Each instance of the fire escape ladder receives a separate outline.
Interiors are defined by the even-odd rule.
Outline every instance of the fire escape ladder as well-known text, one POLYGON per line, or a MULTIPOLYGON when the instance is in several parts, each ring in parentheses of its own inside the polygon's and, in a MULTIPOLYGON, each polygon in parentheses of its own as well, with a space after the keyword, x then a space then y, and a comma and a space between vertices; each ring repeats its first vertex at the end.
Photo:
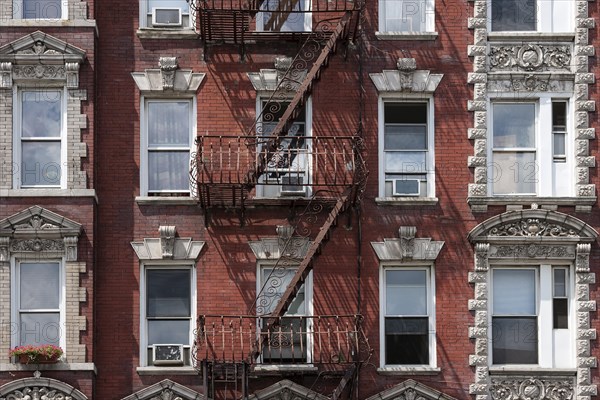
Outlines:
POLYGON ((250 186, 255 186, 259 178, 265 171, 269 162, 276 153, 281 143, 282 139, 286 136, 294 121, 300 114, 304 105, 312 90, 313 84, 318 81, 323 68, 327 66, 330 58, 336 51, 338 41, 344 38, 348 32, 346 28, 352 16, 352 12, 346 12, 330 35, 316 60, 290 102, 286 110, 271 133, 271 137, 266 144, 264 149, 257 157, 257 161, 255 169, 249 172, 246 181, 250 186))

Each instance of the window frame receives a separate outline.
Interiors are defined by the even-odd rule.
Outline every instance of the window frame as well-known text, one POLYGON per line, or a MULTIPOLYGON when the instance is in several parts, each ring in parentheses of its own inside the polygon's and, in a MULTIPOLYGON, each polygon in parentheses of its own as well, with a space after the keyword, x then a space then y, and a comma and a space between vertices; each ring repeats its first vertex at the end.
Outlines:
MULTIPOLYGON (((186 14, 181 11, 182 26, 154 26, 150 23, 148 25, 148 18, 152 19, 152 9, 148 5, 148 0, 139 0, 139 27, 141 28, 161 30, 191 30, 194 28, 193 23, 192 11, 190 8, 188 13, 186 14), (184 18, 187 14, 188 23, 187 26, 184 22, 184 18)), ((180 8, 178 7, 172 7, 175 8, 180 8)))
MULTIPOLYGON (((150 348, 148 342, 148 323, 146 301, 147 303, 147 293, 146 289, 147 281, 147 271, 150 270, 190 270, 190 316, 189 345, 182 344, 184 351, 184 361, 182 365, 171 365, 168 367, 183 368, 188 367, 192 365, 191 350, 193 346, 194 338, 195 323, 197 319, 197 272, 195 264, 191 262, 176 262, 165 260, 157 260, 155 261, 146 261, 140 264, 140 286, 139 291, 140 295, 139 334, 139 360, 141 367, 145 367, 162 368, 162 365, 154 365, 149 358, 148 355, 150 348)), ((164 343, 167 344, 175 344, 173 343, 164 343)))
POLYGON ((12 0, 13 14, 13 19, 20 20, 30 20, 51 21, 68 20, 69 18, 68 14, 68 10, 69 0, 60 0, 61 6, 61 18, 23 18, 23 0, 12 0))
POLYGON ((67 99, 68 93, 66 87, 62 86, 48 86, 41 88, 39 87, 21 86, 13 85, 13 157, 18 168, 18 173, 13 174, 13 188, 30 190, 41 189, 49 189, 54 190, 67 188, 68 168, 68 151, 67 134, 68 128, 67 124, 68 120, 67 115, 67 99), (61 130, 59 139, 45 140, 43 139, 38 141, 47 141, 60 142, 60 161, 59 165, 60 171, 60 183, 56 185, 22 185, 22 170, 23 166, 22 157, 22 121, 23 115, 22 102, 23 92, 37 92, 41 93, 46 91, 60 92, 61 98, 61 130))
MULTIPOLYGON (((418 368, 433 369, 437 368, 436 339, 436 298, 435 275, 435 267, 434 263, 422 263, 400 264, 395 262, 380 263, 379 274, 379 302, 380 306, 379 319, 379 331, 380 349, 379 353, 380 361, 380 367, 382 370, 399 368, 413 369, 418 368), (386 272, 391 270, 408 271, 426 271, 428 322, 428 340, 429 364, 386 364, 386 344, 385 321, 388 317, 386 304, 387 292, 386 272)), ((390 316, 390 318, 403 317, 396 315, 390 316)))
MULTIPOLYGON (((383 34, 397 34, 401 35, 404 34, 408 35, 432 33, 435 33, 435 0, 417 0, 425 3, 425 21, 422 22, 426 30, 399 31, 395 31, 387 29, 386 8, 386 0, 380 0, 378 8, 378 25, 379 29, 378 33, 383 34)), ((410 0, 400 0, 402 1, 408 1, 410 0)), ((401 1, 399 0, 392 0, 395 1, 401 1)))
MULTIPOLYGON (((263 11, 259 11, 256 16, 256 32, 281 33, 293 33, 312 32, 312 12, 308 11, 301 13, 294 13, 291 15, 299 14, 303 15, 304 19, 303 24, 303 30, 279 30, 275 31, 271 30, 264 30, 264 24, 263 11)), ((311 9, 311 0, 299 0, 304 2, 305 11, 311 9)), ((267 3, 266 1, 263 5, 267 3)))
POLYGON ((413 96, 404 94, 402 97, 396 96, 380 96, 378 100, 378 152, 379 158, 378 179, 379 183, 378 188, 379 198, 394 199, 432 199, 436 197, 435 186, 435 136, 434 101, 433 96, 429 96, 417 95, 413 96), (426 104, 427 126, 427 134, 426 138, 427 142, 425 174, 427 180, 426 184, 427 192, 425 195, 421 194, 418 196, 402 195, 396 196, 386 196, 386 191, 385 187, 386 183, 385 146, 385 103, 410 103, 408 104, 422 103, 426 104))
POLYGON ((492 327, 494 315, 494 290, 493 271, 500 269, 510 270, 521 269, 535 269, 535 275, 537 339, 538 344, 537 348, 538 358, 537 363, 529 364, 519 364, 515 363, 499 364, 494 363, 493 356, 493 344, 492 329, 488 329, 489 357, 489 366, 497 368, 517 368, 521 367, 538 368, 576 368, 576 342, 575 281, 575 269, 571 262, 563 260, 555 263, 545 261, 541 263, 532 262, 519 264, 503 262, 490 265, 488 279, 490 283, 489 292, 489 301, 488 326, 492 327), (556 269, 567 269, 568 324, 568 328, 555 329, 553 325, 554 319, 553 307, 554 271, 556 269), (553 342, 560 340, 562 344, 555 347, 553 342), (563 349, 568 341, 568 352, 563 349), (555 365, 559 356, 561 365, 555 365), (563 338, 557 339, 558 334, 563 338), (557 329, 563 332, 556 333, 557 329))
MULTIPOLYGON (((148 142, 149 138, 148 131, 148 118, 147 105, 151 102, 170 102, 174 103, 181 102, 189 102, 190 112, 189 119, 189 150, 188 169, 187 173, 189 176, 189 167, 194 150, 194 142, 197 132, 197 106, 196 97, 171 97, 141 96, 140 105, 140 188, 141 196, 150 196, 158 198, 165 197, 180 197, 184 198, 191 197, 192 186, 190 181, 186 191, 180 190, 167 190, 149 191, 149 184, 150 179, 149 160, 148 154, 152 150, 148 142)), ((176 148, 168 148, 164 149, 156 148, 155 151, 186 151, 176 148)))
MULTIPOLYGON (((36 258, 32 259, 17 255, 11 257, 11 279, 10 283, 13 295, 11 295, 11 322, 15 324, 18 328, 11 332, 10 344, 12 348, 22 345, 20 335, 21 331, 20 326, 21 319, 20 298, 20 265, 24 263, 29 264, 57 263, 59 270, 59 306, 58 310, 59 316, 59 324, 60 334, 59 345, 63 350, 65 354, 67 353, 66 342, 66 296, 65 257, 36 258)), ((44 308, 43 311, 48 311, 44 308)))
POLYGON ((489 17, 487 20, 487 28, 490 33, 516 33, 524 35, 540 33, 575 33, 575 3, 568 0, 534 0, 536 13, 535 17, 536 25, 535 30, 525 30, 513 31, 509 30, 499 31, 492 30, 493 10, 493 0, 487 0, 487 14, 489 17), (553 18, 555 14, 557 17, 553 18))
POLYGON ((487 195, 494 198, 519 197, 569 197, 574 196, 575 190, 575 148, 573 111, 574 103, 573 95, 564 93, 536 93, 535 97, 525 98, 516 98, 515 93, 502 93, 489 98, 487 106, 489 111, 488 126, 488 134, 487 157, 489 161, 487 183, 487 195), (536 169, 534 179, 536 181, 534 193, 494 193, 494 184, 496 180, 496 174, 501 172, 495 169, 494 154, 494 133, 493 129, 494 117, 494 104, 504 104, 535 103, 535 133, 534 131, 536 169), (554 136, 552 112, 554 102, 566 102, 565 157, 559 160, 554 157, 554 136))

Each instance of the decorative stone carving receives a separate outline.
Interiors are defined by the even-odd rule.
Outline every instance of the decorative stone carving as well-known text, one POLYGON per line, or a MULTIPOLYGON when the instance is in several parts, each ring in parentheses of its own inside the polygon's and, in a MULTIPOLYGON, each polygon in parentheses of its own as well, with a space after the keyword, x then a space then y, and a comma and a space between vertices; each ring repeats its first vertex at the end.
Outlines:
POLYGON ((399 229, 399 233, 401 249, 402 253, 402 258, 412 258, 414 253, 414 241, 416 233, 416 227, 412 226, 401 226, 399 229))
POLYGON ((574 385, 572 378, 554 379, 540 379, 531 377, 529 378, 492 378, 490 388, 490 395, 493 400, 512 400, 516 399, 527 400, 572 400, 575 394, 574 385))
POLYGON ((279 225, 276 229, 278 239, 279 251, 283 252, 289 244, 290 239, 294 232, 294 227, 290 225, 279 225))
POLYGON ((440 82, 444 74, 433 74, 428 70, 416 70, 416 60, 412 58, 399 58, 397 62, 397 70, 383 70, 382 73, 371 73, 370 77, 379 92, 426 92, 431 93, 435 91, 440 82))
POLYGON ((66 79, 65 66, 44 65, 38 64, 36 65, 22 65, 24 66, 17 65, 13 67, 13 79, 66 79))
POLYGON ((8 262, 10 259, 9 252, 9 248, 10 238, 8 237, 0 237, 0 262, 8 262))
POLYGON ((392 261, 401 262, 405 260, 420 260, 435 261, 444 244, 444 241, 434 241, 430 238, 416 238, 416 227, 410 226, 401 226, 399 229, 399 238, 384 238, 384 242, 370 242, 377 256, 380 261, 392 261))
POLYGON ((164 389, 161 393, 156 396, 153 397, 149 400, 184 400, 182 397, 178 396, 170 389, 164 389))
POLYGON ((582 243, 577 245, 576 269, 577 272, 590 272, 590 265, 589 260, 591 249, 591 245, 588 243, 582 243))
POLYGON ((496 258, 563 258, 572 259, 576 257, 571 246, 549 246, 533 244, 523 245, 495 246, 489 256, 496 258))
POLYGON ((478 243, 475 247, 475 271, 479 272, 488 271, 488 262, 487 264, 488 253, 490 245, 487 243, 478 243))
POLYGON ((66 261, 77 261, 78 255, 78 237, 74 236, 70 236, 64 238, 65 253, 66 261))
POLYGON ((162 258, 172 259, 174 255, 174 250, 176 230, 176 226, 159 226, 159 232, 162 254, 162 258))
POLYGON ((15 225, 15 231, 32 229, 34 230, 38 230, 55 229, 59 228, 58 226, 49 222, 44 219, 39 215, 33 215, 26 223, 15 225))
POLYGON ((161 73, 162 78, 163 90, 174 90, 175 72, 178 68, 178 64, 177 57, 159 57, 159 65, 161 73))
POLYGON ((80 65, 77 63, 65 63, 66 79, 66 84, 67 88, 71 89, 75 89, 79 87, 79 73, 80 65))
POLYGON ((455 400, 455 399, 426 385, 421 382, 417 382, 411 379, 409 379, 391 388, 370 397, 365 400, 455 400))
POLYGON ((1 62, 0 65, 0 88, 3 89, 8 89, 12 88, 12 63, 10 62, 1 62))
POLYGON ((527 44, 520 46, 503 45, 497 46, 490 46, 489 55, 489 67, 490 71, 551 71, 570 70, 571 56, 571 47, 567 45, 558 46, 552 45, 527 44))
POLYGON ((37 40, 28 48, 18 51, 17 50, 17 54, 33 55, 40 55, 44 54, 51 55, 61 54, 57 51, 52 49, 48 49, 45 43, 41 40, 37 40))
POLYGON ((73 400, 73 397, 65 393, 58 390, 47 387, 41 386, 36 386, 32 387, 28 387, 18 390, 16 390, 4 397, 1 397, 0 400, 43 400, 73 400))
POLYGON ((41 239, 28 239, 26 240, 15 240, 11 242, 10 249, 11 252, 30 252, 53 251, 64 251, 64 244, 61 240, 41 239))
POLYGON ((550 77, 548 76, 546 80, 543 80, 538 77, 534 75, 527 75, 521 80, 512 80, 512 90, 517 91, 548 91, 550 77))
POLYGON ((489 236, 520 236, 527 237, 538 236, 561 237, 575 237, 579 235, 571 228, 554 223, 550 223, 541 219, 532 218, 525 220, 520 220, 516 222, 507 224, 492 228, 489 232, 489 236))

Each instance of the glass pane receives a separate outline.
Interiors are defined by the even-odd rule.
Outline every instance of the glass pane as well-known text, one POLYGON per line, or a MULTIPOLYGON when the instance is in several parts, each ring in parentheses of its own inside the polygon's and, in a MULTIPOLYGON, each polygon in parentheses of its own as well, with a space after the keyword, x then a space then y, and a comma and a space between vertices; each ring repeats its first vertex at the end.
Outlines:
POLYGON ((563 130, 566 125, 566 107, 567 103, 563 101, 564 102, 552 102, 552 119, 553 127, 563 127, 563 130))
POLYGON ((22 166, 21 177, 22 185, 31 186, 46 186, 59 185, 61 178, 61 146, 60 142, 22 142, 22 166))
POLYGON ((42 137, 46 138, 50 137, 61 138, 61 119, 62 115, 61 110, 61 92, 54 90, 45 90, 43 91, 26 91, 22 92, 22 130, 21 134, 23 138, 42 137))
POLYGON ((20 313, 20 345, 33 345, 50 344, 59 345, 61 333, 59 313, 20 313))
MULTIPOLYGON (((190 317, 190 270, 157 270, 149 269, 146 276, 147 282, 147 313, 148 317, 190 317)), ((165 344, 170 342, 161 342, 165 344)))
POLYGON ((493 315, 536 315, 536 296, 535 277, 536 271, 532 269, 495 269, 493 272, 493 315))
POLYGON ((57 19, 61 18, 61 0, 23 0, 23 19, 57 19))
POLYGON ((493 105, 493 145, 495 149, 500 148, 535 148, 535 103, 513 103, 511 104, 497 103, 493 105))
POLYGON ((427 315, 427 281, 426 271, 422 270, 388 270, 386 273, 386 315, 427 315))
POLYGON ((386 364, 429 364, 429 349, 428 318, 385 318, 385 360, 386 364))
POLYGON ((493 364, 537 364, 538 358, 537 318, 501 318, 495 317, 492 321, 492 332, 493 364))
POLYGON ((166 151, 154 152, 149 152, 148 159, 149 169, 148 186, 150 191, 167 191, 171 190, 182 191, 188 191, 190 183, 189 180, 189 164, 190 156, 188 151, 166 151))
POLYGON ((554 278, 554 297, 566 297, 566 270, 561 268, 553 268, 554 278))
MULTIPOLYGON (((263 362, 274 363, 306 362, 307 352, 307 320, 303 318, 282 318, 274 327, 270 332, 266 333, 267 339, 263 346, 263 362)), ((263 328, 265 325, 266 320, 263 320, 263 328)))
POLYGON ((420 152, 413 152, 405 151, 399 152, 389 151, 385 153, 385 164, 386 172, 411 173, 426 172, 426 152, 418 151, 420 152))
POLYGON ((189 7, 188 3, 184 0, 148 0, 148 6, 147 8, 149 13, 151 13, 153 8, 178 8, 182 10, 182 13, 189 13, 189 7))
POLYGON ((553 155, 556 156, 563 156, 563 158, 566 154, 566 134, 564 133, 554 133, 553 136, 553 155))
POLYGON ((386 102, 384 105, 385 124, 427 124, 427 103, 400 103, 386 102))
POLYGON ((21 263, 19 268, 20 278, 19 286, 20 294, 20 310, 45 309, 58 309, 60 301, 60 269, 58 263, 21 263))
POLYGON ((568 329, 568 298, 554 298, 553 301, 553 329, 568 329))
POLYGON ((261 13, 264 31, 285 32, 296 32, 306 30, 305 23, 305 15, 304 11, 308 11, 304 0, 297 1, 291 10, 290 5, 295 3, 286 1, 274 0, 266 0, 261 4, 261 9, 266 11, 261 13), (285 11, 296 11, 291 13, 285 11))
POLYGON ((421 32, 425 31, 426 13, 425 0, 385 0, 385 31, 392 32, 421 32))
POLYGON ((157 344, 180 344, 189 345, 190 325, 189 319, 183 320, 148 320, 148 345, 157 344))
MULTIPOLYGON (((297 270, 289 268, 278 268, 274 270, 271 268, 263 268, 262 273, 261 282, 267 282, 262 290, 257 307, 260 314, 265 314, 271 312, 275 307, 291 281, 297 270)), ((288 311, 285 315, 306 315, 305 290, 305 286, 302 285, 295 298, 289 306, 288 311)))
POLYGON ((492 31, 536 31, 536 0, 492 0, 492 31))
POLYGON ((407 126, 405 125, 386 125, 384 139, 384 150, 427 150, 427 145, 426 126, 420 125, 407 126))
POLYGON ((539 173, 536 161, 536 156, 534 152, 495 152, 493 155, 493 163, 490 170, 492 171, 491 176, 493 184, 493 194, 500 194, 536 193, 536 187, 539 173))
POLYGON ((149 147, 159 146, 164 147, 172 146, 183 147, 189 147, 190 143, 190 102, 156 102, 152 101, 147 103, 148 121, 148 143, 149 147))

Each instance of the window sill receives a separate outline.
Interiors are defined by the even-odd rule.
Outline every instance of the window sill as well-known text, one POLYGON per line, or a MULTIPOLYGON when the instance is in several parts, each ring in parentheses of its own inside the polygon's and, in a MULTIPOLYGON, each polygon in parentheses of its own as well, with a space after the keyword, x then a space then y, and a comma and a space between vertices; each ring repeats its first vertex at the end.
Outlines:
POLYGON ((557 210, 557 208, 566 206, 575 207, 575 211, 584 212, 591 212, 591 208, 597 201, 597 196, 585 197, 547 197, 525 196, 504 196, 502 197, 468 197, 467 201, 473 212, 487 212, 487 206, 506 206, 507 211, 521 209, 525 206, 529 207, 533 204, 537 204, 541 208, 551 210, 557 210))
POLYGON ((425 366, 423 367, 383 367, 377 369, 377 373, 381 375, 436 375, 441 372, 441 368, 438 368, 425 366))
POLYGON ((489 367, 489 371, 490 375, 517 375, 522 374, 535 375, 574 376, 578 373, 576 368, 543 368, 536 365, 532 365, 528 366, 524 365, 511 365, 509 366, 493 366, 489 367))
POLYGON ((138 196, 134 199, 138 205, 197 205, 198 203, 196 199, 191 197, 181 197, 175 196, 171 197, 151 196, 138 196))
POLYGON ((190 39, 194 40, 199 38, 200 35, 190 28, 172 29, 174 28, 139 28, 136 33, 137 37, 141 39, 190 39))
POLYGON ((97 370, 94 363, 67 363, 60 362, 53 364, 22 364, 4 363, 0 363, 0 372, 25 371, 34 371, 38 370, 43 371, 90 371, 97 375, 97 370))
POLYGON ((575 32, 569 32, 558 33, 538 32, 524 31, 522 32, 492 32, 488 33, 488 41, 498 41, 517 40, 519 41, 528 40, 544 42, 573 42, 575 37, 575 32))
POLYGON ((377 31, 375 33, 377 40, 418 40, 431 41, 436 40, 438 36, 438 32, 381 32, 377 31))
POLYGON ((439 199, 434 197, 379 197, 374 199, 377 205, 386 206, 435 206, 439 203, 439 199))
POLYGON ((0 197, 93 197, 98 203, 98 198, 94 189, 36 189, 33 188, 29 189, 0 189, 0 197))
POLYGON ((254 367, 253 372, 258 375, 277 375, 295 373, 318 373, 318 367, 316 367, 311 364, 293 364, 287 365, 283 364, 273 365, 268 365, 262 364, 254 367))
POLYGON ((140 376, 145 375, 198 375, 199 371, 193 367, 189 366, 177 367, 163 367, 149 366, 147 367, 137 367, 136 371, 140 376))
POLYGON ((96 21, 94 20, 85 20, 51 19, 46 20, 40 19, 1 19, 0 26, 5 27, 84 27, 97 28, 96 21))

